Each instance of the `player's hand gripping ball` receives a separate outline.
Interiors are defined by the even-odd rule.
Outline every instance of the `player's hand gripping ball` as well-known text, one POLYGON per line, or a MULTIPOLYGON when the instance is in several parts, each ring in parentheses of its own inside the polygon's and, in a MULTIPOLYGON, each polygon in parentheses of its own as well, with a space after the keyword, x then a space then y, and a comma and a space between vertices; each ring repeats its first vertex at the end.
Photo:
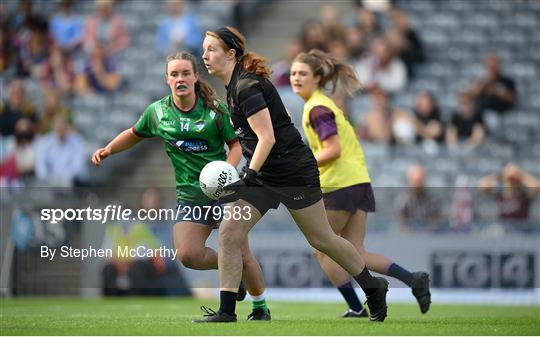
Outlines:
POLYGON ((221 197, 232 192, 225 192, 224 187, 239 180, 239 175, 235 168, 230 164, 224 161, 213 161, 205 165, 200 174, 199 179, 200 186, 204 194, 213 200, 217 200, 221 197))

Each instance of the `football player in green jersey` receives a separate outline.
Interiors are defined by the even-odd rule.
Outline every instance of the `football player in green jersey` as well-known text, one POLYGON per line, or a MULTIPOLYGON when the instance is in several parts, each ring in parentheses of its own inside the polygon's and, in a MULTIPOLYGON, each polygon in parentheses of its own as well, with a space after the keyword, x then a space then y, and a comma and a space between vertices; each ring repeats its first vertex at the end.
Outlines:
MULTIPOLYGON (((226 105, 218 102, 213 88, 199 77, 194 56, 188 53, 183 52, 167 56, 166 62, 166 80, 171 90, 171 94, 149 105, 132 128, 126 129, 118 135, 106 146, 95 151, 91 160, 97 167, 106 157, 130 148, 145 138, 158 137, 165 141, 166 151, 171 160, 175 172, 179 219, 174 228, 174 243, 180 261, 188 268, 200 270, 217 269, 218 265, 217 251, 205 246, 212 229, 222 220, 215 214, 224 214, 214 210, 221 207, 217 202, 204 195, 199 185, 199 175, 203 167, 211 161, 225 160, 236 167, 241 158, 241 148, 230 120, 226 105), (212 207, 212 212, 195 212, 195 208, 212 207), (230 151, 227 156, 224 146, 226 142, 230 151)), ((246 236, 242 246, 243 264, 243 279, 249 292, 253 299, 253 312, 247 317, 251 320, 271 320, 264 296, 264 283, 261 268, 249 249, 248 241, 246 236)))

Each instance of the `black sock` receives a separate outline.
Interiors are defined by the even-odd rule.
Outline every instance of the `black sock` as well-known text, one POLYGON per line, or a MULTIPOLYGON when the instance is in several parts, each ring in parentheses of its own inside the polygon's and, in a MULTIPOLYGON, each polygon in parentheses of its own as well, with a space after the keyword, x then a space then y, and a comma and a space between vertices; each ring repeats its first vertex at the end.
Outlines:
POLYGON ((356 275, 354 278, 356 282, 360 285, 366 295, 367 296, 368 296, 376 292, 378 285, 378 283, 376 279, 371 275, 366 267, 364 267, 360 274, 356 275))
POLYGON ((398 279, 410 287, 412 286, 412 282, 413 278, 412 273, 405 269, 395 263, 392 263, 389 268, 387 272, 387 275, 398 279))
POLYGON ((220 291, 220 305, 219 312, 223 312, 228 314, 231 315, 235 315, 236 301, 237 293, 233 292, 225 291, 220 291))
POLYGON ((350 281, 338 287, 337 288, 347 303, 350 309, 354 310, 355 312, 359 312, 362 310, 363 306, 360 301, 351 282, 350 281))

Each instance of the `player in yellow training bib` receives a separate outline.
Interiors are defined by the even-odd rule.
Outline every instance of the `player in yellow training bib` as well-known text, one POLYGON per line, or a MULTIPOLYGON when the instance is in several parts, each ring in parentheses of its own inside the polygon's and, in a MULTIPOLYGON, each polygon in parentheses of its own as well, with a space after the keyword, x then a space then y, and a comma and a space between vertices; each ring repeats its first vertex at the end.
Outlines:
MULTIPOLYGON (((352 67, 335 59, 319 50, 312 50, 307 53, 300 53, 295 59, 291 67, 290 80, 293 91, 305 101, 302 123, 307 139, 319 165, 321 186, 328 219, 334 231, 352 243, 361 254, 370 270, 397 278, 409 286, 417 300, 422 313, 428 312, 431 301, 429 286, 429 275, 424 272, 409 272, 384 256, 366 251, 364 246, 367 218, 367 212, 375 212, 375 200, 363 152, 355 133, 342 111, 331 98, 322 93, 327 83, 331 83, 331 93, 335 92, 337 81, 350 94, 362 87, 352 67)), ((350 307, 342 317, 367 317, 366 311, 356 295, 348 274, 322 252, 315 251, 316 256, 328 278, 339 290, 350 307)))

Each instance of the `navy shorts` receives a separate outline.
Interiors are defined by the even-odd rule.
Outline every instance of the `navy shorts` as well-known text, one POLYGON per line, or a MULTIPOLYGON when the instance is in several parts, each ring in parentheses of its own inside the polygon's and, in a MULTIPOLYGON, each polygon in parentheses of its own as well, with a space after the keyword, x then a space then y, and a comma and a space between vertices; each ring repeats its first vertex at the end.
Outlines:
POLYGON ((361 210, 365 212, 375 212, 375 199, 372 187, 370 183, 363 183, 339 189, 338 190, 323 194, 324 203, 327 210, 342 210, 354 214, 357 210, 361 210))
POLYGON ((184 201, 179 201, 177 208, 177 217, 176 222, 180 222, 184 221, 196 223, 213 227, 211 228, 216 228, 221 221, 223 217, 223 206, 217 201, 210 202, 206 204, 200 204, 192 202, 184 201))

